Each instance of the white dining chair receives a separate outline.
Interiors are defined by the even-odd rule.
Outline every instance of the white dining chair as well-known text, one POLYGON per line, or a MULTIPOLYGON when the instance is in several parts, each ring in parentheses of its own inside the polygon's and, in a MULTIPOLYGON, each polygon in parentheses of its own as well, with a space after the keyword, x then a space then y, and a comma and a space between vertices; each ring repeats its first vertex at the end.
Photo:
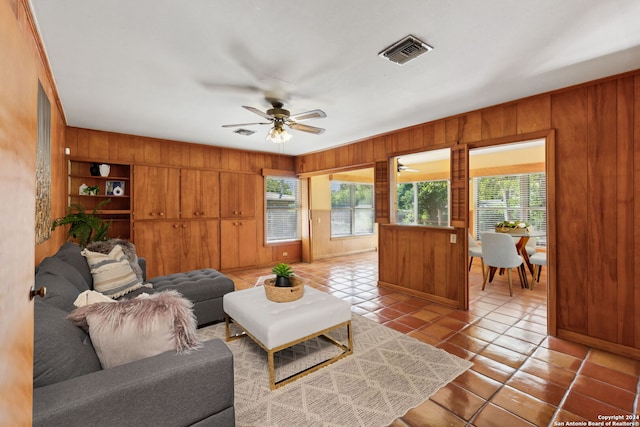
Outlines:
POLYGON ((482 271, 483 275, 483 281, 485 276, 485 270, 484 266, 482 248, 474 238, 470 232, 468 232, 468 250, 470 259, 468 269, 470 272, 472 264, 474 258, 480 258, 482 271))
POLYGON ((538 252, 528 258, 530 262, 534 267, 533 274, 533 278, 531 284, 530 289, 533 290, 534 282, 539 282, 541 271, 541 267, 547 265, 547 260, 546 253, 542 252, 538 252))
MULTIPOLYGON (((482 249, 484 265, 488 268, 493 267, 506 269, 508 278, 510 296, 513 296, 513 290, 511 273, 511 269, 518 267, 524 262, 522 256, 518 254, 514 243, 512 237, 504 233, 486 232, 481 234, 482 249)), ((521 284, 525 284, 522 275, 522 271, 519 267, 517 270, 520 278, 521 284)), ((482 290, 484 291, 489 274, 484 275, 482 290)))

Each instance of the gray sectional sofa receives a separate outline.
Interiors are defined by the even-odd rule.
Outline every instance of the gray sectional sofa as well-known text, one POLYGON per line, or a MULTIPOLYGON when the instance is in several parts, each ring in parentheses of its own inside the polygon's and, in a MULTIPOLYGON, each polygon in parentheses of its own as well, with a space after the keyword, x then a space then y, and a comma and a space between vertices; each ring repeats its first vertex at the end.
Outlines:
MULTIPOLYGON (((78 245, 66 242, 56 254, 43 260, 36 269, 35 288, 46 287, 48 292, 44 299, 36 298, 34 312, 34 361, 33 426, 46 426, 128 425, 187 426, 235 426, 233 361, 232 354, 224 342, 218 339, 205 342, 202 347, 187 354, 180 354, 170 351, 155 356, 103 370, 87 333, 69 321, 66 316, 76 307, 72 304, 81 292, 92 289, 92 275, 78 245)), ((121 298, 130 298, 144 292, 150 293, 174 289, 192 301, 199 326, 223 320, 222 295, 234 290, 234 284, 229 278, 214 270, 206 269, 150 279, 154 289, 142 288, 121 298)), ((140 258, 140 263, 144 272, 144 260, 140 258)))

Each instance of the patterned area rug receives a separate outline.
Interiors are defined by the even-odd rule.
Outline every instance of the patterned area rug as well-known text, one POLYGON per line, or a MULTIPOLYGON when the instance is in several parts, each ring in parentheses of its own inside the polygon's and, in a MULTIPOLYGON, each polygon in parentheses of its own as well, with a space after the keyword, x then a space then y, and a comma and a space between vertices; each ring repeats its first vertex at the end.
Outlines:
MULTIPOLYGON (((352 316, 354 353, 336 362, 273 391, 269 389, 266 353, 248 337, 227 343, 234 355, 236 424, 240 426, 364 426, 387 426, 395 419, 421 403, 470 367, 472 363, 353 313, 352 316)), ((323 339, 313 339, 276 354, 276 380, 281 379, 321 362, 341 351, 323 339)), ((198 330, 202 339, 224 338, 224 322, 198 330)), ((346 343, 346 327, 330 335, 346 343)))

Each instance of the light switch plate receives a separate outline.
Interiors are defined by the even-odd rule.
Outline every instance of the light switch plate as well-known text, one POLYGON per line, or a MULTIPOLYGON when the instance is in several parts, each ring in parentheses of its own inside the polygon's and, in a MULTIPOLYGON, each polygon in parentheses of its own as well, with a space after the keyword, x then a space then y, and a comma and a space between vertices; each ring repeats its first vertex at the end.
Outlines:
POLYGON ((455 234, 451 234, 450 237, 450 243, 457 243, 457 235, 455 234))

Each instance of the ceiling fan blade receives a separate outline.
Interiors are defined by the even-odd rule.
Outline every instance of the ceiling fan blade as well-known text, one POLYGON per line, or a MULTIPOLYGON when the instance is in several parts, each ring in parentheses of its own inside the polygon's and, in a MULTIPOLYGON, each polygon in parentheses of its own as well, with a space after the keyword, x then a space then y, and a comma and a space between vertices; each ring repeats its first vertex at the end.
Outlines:
POLYGON ((317 109, 309 111, 302 113, 300 113, 290 116, 290 119, 296 121, 296 122, 315 118, 322 118, 326 117, 326 113, 324 111, 317 109))
POLYGON ((253 122, 255 123, 251 123, 233 124, 223 125, 221 126, 227 128, 234 127, 239 127, 255 125, 269 125, 273 123, 271 122, 253 122))
POLYGON ((242 107, 250 111, 263 117, 263 118, 271 120, 273 117, 262 111, 256 108, 249 106, 244 106, 242 107))
POLYGON ((325 129, 298 123, 290 123, 289 126, 293 129, 305 132, 316 134, 322 134, 325 130, 325 129))
POLYGON ((405 165, 398 162, 397 167, 397 172, 420 172, 419 170, 411 168, 411 167, 405 165))

